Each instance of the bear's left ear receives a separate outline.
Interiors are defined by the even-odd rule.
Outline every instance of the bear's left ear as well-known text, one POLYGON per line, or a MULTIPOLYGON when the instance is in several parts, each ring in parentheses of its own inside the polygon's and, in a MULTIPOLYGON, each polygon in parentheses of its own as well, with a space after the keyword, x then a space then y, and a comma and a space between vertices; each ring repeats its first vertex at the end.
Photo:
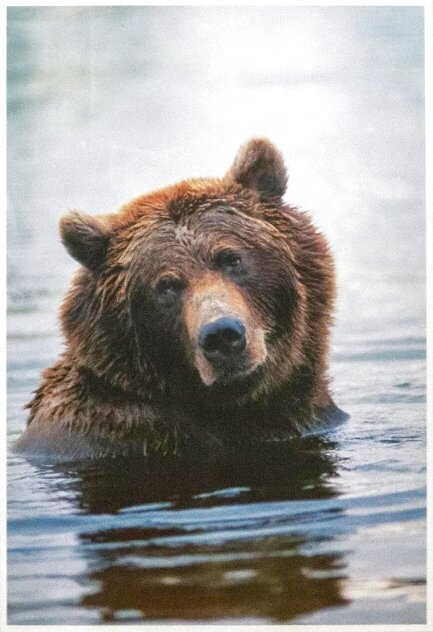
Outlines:
POLYGON ((286 190, 288 176, 282 155, 269 140, 256 138, 249 141, 240 148, 236 156, 233 164, 226 176, 232 179, 239 184, 243 186, 254 190, 264 199, 275 197, 282 197, 286 190))
POLYGON ((73 211, 60 220, 60 232, 62 241, 69 254, 77 261, 93 272, 97 271, 105 259, 107 249, 109 240, 109 231, 102 218, 85 215, 77 211, 73 211))

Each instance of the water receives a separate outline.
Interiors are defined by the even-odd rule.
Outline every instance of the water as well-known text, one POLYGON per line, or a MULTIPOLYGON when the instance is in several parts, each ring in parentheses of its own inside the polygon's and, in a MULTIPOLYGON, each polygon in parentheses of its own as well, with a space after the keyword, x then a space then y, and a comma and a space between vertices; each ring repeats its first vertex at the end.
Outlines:
POLYGON ((240 144, 255 134, 269 136, 283 151, 291 174, 287 199, 311 212, 331 242, 338 266, 339 298, 331 365, 335 401, 351 415, 346 423, 317 436, 308 436, 273 454, 249 455, 236 465, 150 464, 116 461, 60 465, 32 463, 9 451, 8 466, 8 620, 10 624, 90 624, 102 622, 347 623, 423 623, 426 617, 425 484, 425 402, 423 10, 415 7, 157 8, 13 8, 8 11, 8 443, 10 447, 27 422, 23 407, 38 382, 39 373, 56 358, 61 348, 56 311, 75 265, 64 252, 57 235, 58 218, 71 207, 95 213, 111 211, 135 195, 185 177, 224 174, 240 144))

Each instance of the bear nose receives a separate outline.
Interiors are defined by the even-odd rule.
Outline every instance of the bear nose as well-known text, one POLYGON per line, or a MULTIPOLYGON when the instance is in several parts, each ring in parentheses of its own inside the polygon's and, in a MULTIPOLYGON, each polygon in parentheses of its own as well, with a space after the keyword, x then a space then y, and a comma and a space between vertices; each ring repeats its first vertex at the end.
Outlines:
POLYGON ((209 359, 214 359, 221 356, 226 357, 242 351, 246 345, 246 332, 245 327, 240 320, 230 317, 224 317, 203 326, 199 333, 198 343, 204 355, 209 359))

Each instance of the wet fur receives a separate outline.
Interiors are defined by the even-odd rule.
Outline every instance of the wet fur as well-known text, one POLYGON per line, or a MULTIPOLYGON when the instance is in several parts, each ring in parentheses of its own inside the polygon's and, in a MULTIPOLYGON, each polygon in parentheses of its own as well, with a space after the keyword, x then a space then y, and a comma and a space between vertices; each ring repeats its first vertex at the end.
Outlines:
POLYGON ((335 291, 333 260, 324 237, 315 229, 308 215, 282 202, 287 177, 281 155, 267 140, 257 139, 242 147, 225 178, 190 180, 135 199, 116 214, 93 218, 74 212, 61 221, 61 234, 67 250, 82 264, 61 307, 61 321, 67 349, 55 365, 44 372, 42 382, 30 405, 28 428, 19 440, 16 449, 79 458, 135 453, 150 454, 190 454, 206 451, 218 454, 262 442, 286 440, 338 413, 328 392, 328 347, 335 291), (159 277, 169 274, 181 275, 187 282, 183 295, 185 304, 203 289, 203 284, 224 283, 230 300, 266 333, 268 357, 251 375, 227 385, 204 385, 198 372, 190 342, 195 320, 182 304, 162 310, 154 291, 159 277), (228 280, 214 268, 214 254, 219 249, 243 245, 245 277, 228 280))

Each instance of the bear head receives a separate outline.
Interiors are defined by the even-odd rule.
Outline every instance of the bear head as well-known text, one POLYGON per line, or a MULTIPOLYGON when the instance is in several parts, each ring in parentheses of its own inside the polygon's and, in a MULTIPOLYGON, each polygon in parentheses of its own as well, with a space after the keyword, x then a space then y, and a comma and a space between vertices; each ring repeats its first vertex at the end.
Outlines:
POLYGON ((325 377, 328 333, 334 295, 333 263, 325 241, 306 215, 282 202, 288 176, 280 152, 267 140, 254 138, 240 149, 231 168, 223 178, 189 180, 137 198, 112 214, 95 217, 72 212, 61 220, 61 236, 66 249, 82 265, 62 306, 61 319, 69 355, 76 367, 99 380, 113 391, 146 401, 168 398, 225 407, 271 394, 301 378, 310 387, 325 377))

